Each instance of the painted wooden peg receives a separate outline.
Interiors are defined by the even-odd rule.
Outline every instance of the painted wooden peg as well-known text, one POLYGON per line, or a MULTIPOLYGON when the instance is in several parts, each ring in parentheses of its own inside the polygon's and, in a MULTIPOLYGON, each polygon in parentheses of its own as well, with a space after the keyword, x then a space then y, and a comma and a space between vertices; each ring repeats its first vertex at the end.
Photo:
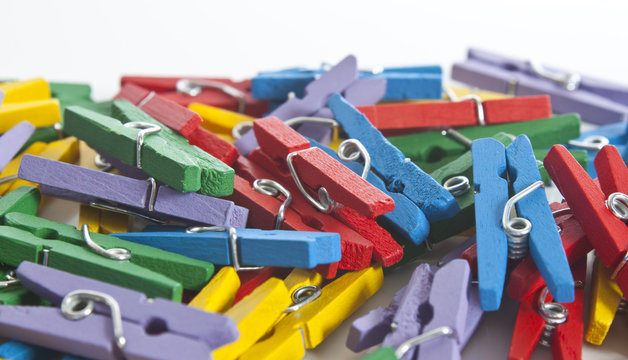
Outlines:
POLYGON ((23 121, 26 120, 34 126, 38 128, 43 127, 49 127, 60 121, 59 101, 55 99, 42 100, 16 103, 5 103, 0 106, 0 133, 4 133, 14 126, 23 121))
POLYGON ((454 102, 414 103, 384 104, 367 106, 360 106, 356 108, 366 116, 373 126, 385 134, 393 134, 398 135, 432 128, 455 127, 481 125, 487 125, 523 121, 547 118, 552 115, 549 96, 540 96, 518 97, 517 98, 483 101, 479 104, 474 100, 454 102), (482 110, 478 111, 480 105, 482 110))
POLYGON ((625 306, 625 299, 622 292, 615 281, 610 279, 610 273, 599 259, 596 259, 592 277, 592 284, 589 322, 585 336, 586 341, 595 345, 602 345, 605 338, 614 320, 619 309, 625 306))
POLYGON ((526 136, 520 135, 506 150, 500 142, 490 138, 475 140, 472 145, 474 187, 475 191, 475 213, 484 216, 476 216, 477 250, 479 283, 482 308, 486 311, 496 310, 500 307, 504 284, 508 257, 516 259, 525 256, 529 251, 553 295, 560 301, 568 302, 574 300, 573 279, 547 199, 541 185, 540 177, 530 142, 526 136), (516 195, 515 200, 508 200, 508 182, 505 174, 509 174, 516 195), (514 201, 519 218, 511 219, 509 213, 505 214, 507 205, 511 208, 514 201), (527 230, 518 233, 514 224, 526 224, 521 218, 529 221, 527 230))
MULTIPOLYGON (((595 157, 600 149, 606 145, 614 145, 622 156, 624 161, 628 160, 628 123, 622 122, 619 123, 604 125, 581 133, 580 137, 569 141, 565 146, 569 149, 584 149, 587 153, 588 164, 593 164, 595 157)), ((591 178, 597 178, 596 168, 592 165, 585 168, 591 178)))
POLYGON ((192 103, 187 107, 191 110, 197 113, 203 120, 200 126, 207 130, 219 135, 226 135, 231 138, 233 128, 238 124, 244 122, 253 122, 254 117, 216 107, 211 106, 199 103, 192 103))
POLYGON ((575 112, 579 113, 585 121, 600 124, 625 121, 628 113, 628 88, 625 86, 558 69, 549 69, 535 61, 528 61, 511 58, 479 49, 469 49, 467 61, 455 63, 452 69, 452 79, 476 87, 488 90, 520 96, 544 94, 551 96, 553 112, 559 114, 575 112))
POLYGON ((20 122, 0 137, 0 170, 4 169, 11 160, 19 151, 33 133, 35 129, 29 122, 20 122))
POLYGON ((29 79, 29 80, 0 83, 0 89, 4 94, 4 99, 0 103, 8 104, 15 103, 21 103, 35 101, 48 100, 51 96, 51 91, 48 82, 41 78, 29 79))
POLYGON ((624 184, 627 174, 626 166, 614 146, 606 146, 596 155, 595 163, 599 182, 602 188, 579 166, 563 145, 555 145, 551 149, 544 162, 550 176, 567 201, 575 216, 604 265, 611 270, 612 276, 625 293, 628 289, 628 271, 624 270, 625 255, 628 249, 628 242, 625 237, 626 224, 610 210, 605 204, 609 195, 614 192, 628 192, 624 184))
POLYGON ((4 216, 10 213, 21 213, 31 215, 36 215, 41 199, 41 194, 36 187, 23 186, 1 197, 0 198, 0 224, 4 224, 4 216))
POLYGON ((211 312, 216 312, 223 313, 232 306, 237 292, 240 286, 240 280, 234 268, 230 266, 226 266, 221 269, 197 295, 190 301, 189 306, 205 310, 211 312))
POLYGON ((16 271, 19 279, 27 288, 50 301, 55 307, 2 307, 2 337, 10 336, 15 339, 77 355, 100 359, 109 359, 122 356, 126 358, 155 358, 164 357, 207 358, 209 352, 235 340, 239 334, 232 320, 222 315, 202 311, 161 299, 147 299, 144 294, 24 261, 16 271), (122 332, 117 328, 113 340, 111 333, 111 315, 109 308, 96 305, 92 314, 76 319, 68 319, 62 314, 69 311, 64 304, 70 301, 79 301, 75 297, 88 295, 70 295, 79 293, 85 294, 87 290, 110 298, 109 303, 117 303, 117 311, 110 311, 120 316, 114 326, 122 326, 122 332), (116 347, 116 343, 125 346, 116 347))
POLYGON ((147 174, 179 191, 188 192, 194 192, 199 191, 205 195, 222 196, 231 194, 233 183, 233 170, 217 159, 190 145, 186 141, 160 125, 158 133, 145 135, 142 141, 138 142, 138 135, 140 130, 124 126, 122 122, 126 123, 138 121, 155 124, 149 117, 137 110, 132 112, 135 116, 131 119, 121 116, 131 112, 130 104, 121 101, 114 103, 113 109, 119 109, 120 120, 97 113, 83 108, 71 106, 66 109, 63 130, 85 141, 94 148, 127 164, 139 167, 147 174))
POLYGON ((231 229, 220 228, 214 230, 194 233, 176 232, 148 232, 120 233, 112 235, 121 239, 158 248, 221 265, 245 264, 259 266, 270 266, 312 268, 318 265, 336 262, 340 260, 340 239, 338 234, 317 232, 301 232, 278 230, 241 229, 233 229, 234 235, 231 229), (232 235, 237 239, 234 248, 232 235))
POLYGON ((406 161, 406 157, 394 146, 376 129, 369 124, 365 116, 359 112, 339 95, 332 95, 329 100, 329 106, 332 110, 337 120, 350 137, 360 140, 370 154, 372 167, 378 175, 382 177, 391 191, 402 193, 412 201, 419 206, 429 220, 438 220, 453 217, 459 209, 453 196, 412 162, 406 161))
POLYGON ((100 255, 87 245, 84 234, 74 227, 26 214, 11 213, 4 216, 4 222, 2 240, 4 249, 22 249, 21 253, 17 250, 11 253, 5 253, 3 263, 15 266, 24 260, 40 262, 56 268, 114 283, 126 287, 134 287, 147 293, 176 300, 181 298, 181 287, 195 290, 204 286, 213 273, 213 264, 192 259, 188 257, 119 239, 111 236, 91 233, 90 236, 93 242, 106 249, 121 248, 131 253, 129 261, 120 261, 100 255), (115 272, 117 276, 112 276, 109 272, 115 272))

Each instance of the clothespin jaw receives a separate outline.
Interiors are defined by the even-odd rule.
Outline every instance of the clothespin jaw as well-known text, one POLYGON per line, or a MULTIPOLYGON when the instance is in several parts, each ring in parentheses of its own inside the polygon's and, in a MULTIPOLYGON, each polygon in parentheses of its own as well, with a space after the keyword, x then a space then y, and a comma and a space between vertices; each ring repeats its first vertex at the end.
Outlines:
POLYGON ((41 200, 41 194, 36 187, 23 186, 1 197, 0 198, 0 223, 3 224, 5 223, 4 219, 7 214, 17 212, 32 215, 36 215, 38 207, 41 200))
POLYGON ((237 124, 244 122, 253 122, 254 118, 250 116, 203 104, 197 103, 192 103, 187 107, 198 114, 203 120, 201 126, 207 130, 217 134, 228 136, 231 140, 232 130, 237 124))
POLYGON ((29 123, 38 128, 43 127, 49 127, 60 121, 60 112, 58 100, 54 99, 12 103, 6 103, 0 106, 0 133, 4 133, 17 124, 27 119, 29 123))
POLYGON ((616 282, 610 279, 610 273, 599 259, 596 259, 592 277, 592 284, 589 323, 585 336, 586 341, 595 345, 601 345, 603 342, 613 322, 618 310, 625 302, 623 295, 616 282))
MULTIPOLYGON (((628 243, 625 238, 626 224, 611 211, 605 204, 608 195, 617 189, 614 184, 621 184, 617 179, 625 178, 626 169, 622 159, 612 146, 608 146, 602 149, 596 158, 596 166, 600 184, 605 184, 602 190, 573 159, 564 146, 556 145, 551 148, 544 162, 550 176, 567 201, 575 216, 602 261, 606 267, 613 270, 617 283, 623 291, 628 290, 628 271, 623 270, 623 259, 628 249, 628 243)), ((614 201, 608 201, 610 205, 614 201)))
POLYGON ((391 190, 402 193, 412 201, 419 206, 429 220, 438 220, 453 217, 459 209, 452 195, 414 164, 405 160, 405 156, 385 138, 379 131, 369 124, 365 116, 348 103, 340 95, 336 94, 330 97, 328 104, 337 120, 351 137, 360 140, 370 154, 372 167, 382 178, 391 190))
POLYGON ((24 121, 16 125, 0 137, 0 150, 2 151, 0 157, 0 170, 4 169, 11 160, 19 151, 34 131, 34 127, 29 123, 24 121))
POLYGON ((6 82, 0 84, 0 91, 4 93, 4 98, 1 103, 7 104, 16 103, 21 103, 33 101, 37 101, 50 99, 51 95, 51 91, 48 82, 41 78, 37 78, 21 81, 6 82))

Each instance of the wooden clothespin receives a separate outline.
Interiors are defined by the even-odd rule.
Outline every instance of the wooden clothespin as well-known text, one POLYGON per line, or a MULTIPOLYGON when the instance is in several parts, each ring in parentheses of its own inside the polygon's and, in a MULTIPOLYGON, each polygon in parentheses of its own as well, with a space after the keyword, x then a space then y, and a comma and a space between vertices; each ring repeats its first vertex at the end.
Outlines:
POLYGON ((228 141, 233 142, 232 131, 235 126, 241 123, 246 122, 252 123, 254 119, 253 117, 243 114, 199 103, 192 103, 187 107, 191 110, 197 113, 203 120, 201 127, 224 138, 228 141))
POLYGON ((364 146, 370 155, 372 167, 392 191, 402 193, 418 206, 430 221, 453 217, 459 210, 456 201, 450 193, 412 162, 406 161, 406 157, 377 130, 368 121, 365 116, 344 100, 341 96, 336 94, 330 97, 328 104, 334 114, 336 119, 351 138, 359 140, 364 146))
POLYGON ((511 98, 511 95, 501 93, 478 89, 477 87, 470 87, 454 85, 449 84, 444 86, 443 99, 451 101, 462 98, 469 95, 474 95, 478 97, 483 101, 486 100, 494 100, 511 98))
POLYGON ((296 311, 290 313, 281 320, 274 328, 270 336, 258 342, 244 353, 239 359, 245 360, 252 359, 275 359, 279 356, 286 359, 301 359, 305 354, 305 349, 313 349, 319 344, 349 316, 382 286, 383 280, 383 273, 381 267, 377 265, 358 271, 346 273, 321 289, 319 297, 306 304, 296 311))
POLYGON ((0 170, 4 169, 9 164, 12 159, 19 151, 33 133, 35 128, 29 122, 20 122, 0 137, 0 170))
POLYGON ((573 301, 574 295, 573 280, 566 257, 544 190, 530 141, 525 135, 520 135, 505 149, 503 144, 491 138, 475 140, 471 147, 473 159, 473 171, 475 199, 478 268, 481 307, 486 311, 498 310, 500 306, 506 272, 507 259, 524 257, 529 251, 553 296, 559 301, 566 302, 573 301), (506 173, 510 177, 515 195, 509 199, 508 183, 506 173), (518 217, 511 219, 511 209, 516 204, 518 217))
POLYGON ((200 126, 202 120, 198 114, 178 104, 145 89, 128 83, 114 99, 125 99, 143 111, 132 110, 128 108, 124 109, 119 105, 113 108, 113 116, 124 122, 133 121, 147 121, 139 118, 146 117, 153 118, 160 123, 175 131, 188 140, 190 144, 198 147, 226 164, 230 166, 238 155, 237 149, 230 143, 200 126))
MULTIPOLYGON (((386 91, 381 100, 433 99, 440 99, 442 92, 442 70, 440 66, 420 66, 389 68, 385 68, 378 71, 359 71, 359 79, 375 77, 386 79, 386 91)), ((271 72, 261 72, 252 79, 252 93, 255 98, 276 101, 286 101, 292 92, 296 97, 302 98, 305 94, 306 86, 324 73, 324 68, 317 70, 311 70, 300 68, 293 68, 271 72)))
POLYGON ((628 242, 625 237, 626 225, 623 220, 626 214, 625 209, 627 200, 624 194, 628 193, 628 184, 625 180, 628 176, 628 170, 616 148, 612 146, 605 146, 598 153, 595 159, 595 165, 598 175, 599 187, 575 161, 569 154, 566 148, 561 145, 555 145, 551 149, 544 162, 550 176, 568 203, 574 214, 602 262, 611 272, 611 279, 615 280, 624 293, 628 290, 628 272, 623 268, 627 261, 628 242))
POLYGON ((44 127, 49 127, 60 121, 60 112, 58 99, 50 99, 20 102, 9 102, 5 99, 10 95, 5 95, 4 103, 0 107, 0 133, 4 133, 14 126, 26 119, 30 123, 37 128, 44 127))
POLYGON ((341 256, 339 235, 334 233, 311 232, 276 230, 266 230, 226 227, 195 227, 180 231, 118 233, 113 236, 132 242, 146 245, 181 254, 189 257, 222 265, 232 265, 238 270, 245 265, 312 268, 320 264, 327 264, 339 261, 341 256))
POLYGON ((204 195, 221 196, 228 195, 232 192, 234 171, 222 162, 197 148, 189 145, 186 140, 160 125, 125 101, 115 101, 112 108, 119 119, 106 116, 83 108, 71 106, 67 108, 64 123, 65 131, 85 141, 94 148, 127 164, 134 165, 147 174, 179 191, 190 192, 200 191, 204 195))
POLYGON ((460 358, 460 353, 478 325, 482 315, 476 291, 469 291, 470 273, 468 263, 460 259, 451 261, 440 268, 422 264, 416 269, 408 285, 399 291, 386 309, 379 308, 353 322, 347 341, 347 347, 354 351, 360 351, 382 342, 382 348, 369 355, 365 359, 415 359, 417 353, 419 359, 430 359, 434 358, 453 359, 460 358), (437 329, 444 331, 441 335, 448 335, 435 338, 421 345, 417 351, 416 345, 424 341, 425 335, 437 329))
POLYGON ((616 282, 610 278, 611 275, 609 271, 598 258, 596 258, 592 278, 592 282, 589 318, 589 322, 585 337, 586 341, 595 345, 601 345, 603 342, 614 320, 617 313, 621 313, 626 307, 626 300, 623 296, 623 292, 619 288, 616 282))
MULTIPOLYGON (((498 133, 510 134, 514 136, 525 134, 530 138, 534 149, 545 149, 557 143, 564 143, 579 136, 581 122, 578 114, 568 114, 545 119, 494 125, 467 127, 456 130, 458 133, 471 140, 487 137, 491 137, 498 133)), ((462 141, 451 132, 433 131, 407 135, 390 137, 389 141, 415 163, 427 172, 432 172, 436 169, 452 161, 470 149, 470 145, 466 141, 462 141)))
POLYGON ((553 357, 560 360, 575 359, 581 359, 582 353, 582 342, 584 306, 584 285, 586 277, 586 259, 582 259, 573 266, 573 276, 577 283, 574 301, 566 303, 553 302, 546 287, 527 295, 520 302, 519 308, 511 342, 508 359, 515 360, 529 359, 538 343, 552 348, 553 357))
POLYGON ((521 96, 526 95, 548 94, 552 99, 553 112, 558 114, 578 112, 585 121, 600 124, 605 124, 613 122, 625 121, 628 113, 628 88, 617 84, 562 70, 546 68, 535 60, 524 61, 477 49, 469 49, 467 60, 463 62, 454 64, 451 75, 454 80, 484 89, 521 96))
POLYGON ((125 358, 176 358, 180 356, 190 359, 208 358, 209 352, 237 339, 238 331, 232 320, 222 315, 202 311, 161 299, 148 299, 141 293, 24 261, 16 271, 19 280, 29 289, 53 303, 54 307, 1 307, 2 318, 2 336, 77 355, 100 359, 125 358), (86 304, 93 312, 77 310, 77 304, 86 304), (107 306, 94 305, 103 301, 107 306))
MULTIPOLYGON (((271 117, 255 120, 254 127, 261 147, 250 154, 250 159, 273 173, 281 183, 286 185, 294 197, 301 197, 320 211, 328 213, 359 233, 374 245, 374 254, 377 260, 385 266, 389 266, 399 261, 403 254, 402 249, 389 234, 375 222, 374 217, 393 210, 394 203, 391 198, 318 148, 313 148, 308 140, 277 119, 271 117), (325 188, 325 194, 317 200, 309 194, 303 184, 312 189, 325 188)), ((364 254, 359 257, 365 259, 364 254)))
POLYGON ((364 114, 372 124, 376 128, 386 135, 401 135, 431 128, 455 127, 479 125, 487 125, 523 121, 546 118, 552 116, 549 96, 537 96, 521 97, 506 99, 481 101, 477 96, 468 100, 445 102, 385 104, 357 107, 358 111, 364 114))
MULTIPOLYGON (((623 122, 620 123, 605 125, 583 132, 579 138, 571 140, 566 145, 568 149, 584 149, 587 153, 587 158, 588 164, 593 164, 596 154, 604 145, 611 145, 615 146, 626 162, 628 159, 628 125, 623 122)), ((591 178, 596 178, 597 174, 594 166, 588 166, 587 171, 591 178)))
POLYGON ((41 78, 29 79, 29 80, 0 83, 0 92, 4 92, 4 98, 0 103, 8 104, 47 100, 52 96, 48 82, 41 78))
POLYGON ((237 82, 222 78, 201 78, 191 77, 185 78, 171 77, 122 76, 120 86, 135 85, 154 92, 159 96, 186 107, 193 103, 200 103, 242 113, 254 117, 262 117, 268 110, 268 102, 251 97, 251 80, 245 80, 237 82))
POLYGON ((29 155, 25 155, 22 159, 18 175, 21 179, 35 182, 41 185, 41 189, 44 194, 90 204, 97 207, 132 215, 159 222, 170 219, 179 219, 190 223, 240 227, 244 227, 248 213, 246 209, 235 205, 233 202, 196 193, 181 193, 166 186, 158 186, 153 178, 146 181, 134 179, 29 155))
POLYGON ((11 266, 17 266, 22 261, 26 260, 46 264, 51 267, 128 287, 132 287, 144 292, 149 296, 157 296, 180 301, 183 288, 190 289, 198 289, 206 283, 213 273, 213 264, 206 262, 192 259, 188 257, 137 244, 106 235, 90 233, 85 229, 81 231, 69 225, 58 223, 31 215, 14 212, 4 215, 0 247, 3 247, 2 262, 11 266))

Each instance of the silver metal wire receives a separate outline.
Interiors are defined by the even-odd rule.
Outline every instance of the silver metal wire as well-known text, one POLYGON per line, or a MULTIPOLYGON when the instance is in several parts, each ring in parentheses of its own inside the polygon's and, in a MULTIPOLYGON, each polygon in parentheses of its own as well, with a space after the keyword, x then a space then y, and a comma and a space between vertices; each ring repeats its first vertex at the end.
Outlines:
POLYGON ((455 337, 455 332, 451 327, 447 326, 443 326, 424 333, 420 335, 409 339, 400 344, 395 351, 395 356, 400 359, 412 348, 417 346, 423 343, 437 338, 443 336, 455 337))
POLYGON ((273 180, 269 179, 256 179, 253 183, 253 188, 257 191, 265 195, 270 196, 277 197, 281 193, 285 198, 284 202, 283 202, 278 211, 275 225, 275 229, 281 229, 282 224, 285 216, 285 212, 290 205, 293 199, 292 195, 287 189, 277 182, 273 180))
POLYGON ((251 121, 244 121, 235 125, 232 129, 232 137, 236 140, 240 139, 244 133, 248 132, 253 126, 253 122, 251 121))
POLYGON ((118 348, 123 351, 126 345, 127 341, 123 333, 122 318, 119 305, 117 301, 108 294, 96 291, 88 290, 76 290, 67 294, 63 299, 61 305, 61 311, 64 317, 71 320, 79 320, 89 315, 93 312, 94 302, 101 302, 107 305, 110 309, 115 343, 118 348))
POLYGON ((443 183, 443 187, 448 191, 455 197, 458 197, 468 192, 471 188, 469 179, 465 176, 459 175, 461 176, 455 176, 448 179, 443 183))
POLYGON ((229 227, 213 226, 199 226, 195 227, 189 227, 185 230, 186 233, 215 232, 221 232, 228 231, 231 262, 233 266, 236 271, 245 270, 255 270, 262 269, 264 266, 241 266, 239 258, 239 248, 237 242, 237 233, 235 228, 230 226, 229 227))
POLYGON ((528 237, 532 227, 532 225, 529 220, 519 217, 510 218, 511 211, 516 202, 539 188, 545 187, 542 181, 536 181, 509 199, 504 208, 502 216, 502 227, 508 238, 508 258, 517 259, 524 257, 528 252, 528 237))
POLYGON ((371 160, 370 156, 368 152, 364 146, 359 140, 355 139, 347 139, 342 142, 339 146, 337 152, 338 155, 341 160, 349 162, 350 161, 357 161, 361 155, 364 160, 364 167, 362 172, 361 177, 366 180, 371 167, 371 160))
POLYGON ((8 182, 13 181, 19 178, 17 174, 14 175, 10 175, 5 177, 0 178, 0 184, 2 184, 8 182))
POLYGON ((440 131, 442 135, 451 137, 453 139, 468 148, 470 148, 472 143, 472 140, 459 132, 452 128, 440 131))
POLYGON ((203 92, 203 88, 210 88, 219 90, 228 95, 234 98, 238 101, 238 107, 237 111, 240 113, 245 113, 246 101, 245 93, 234 87, 220 82, 208 80, 202 80, 182 79, 177 81, 176 86, 177 91, 192 96, 197 96, 203 92))
POLYGON ((292 162, 292 158, 299 153, 309 151, 316 148, 307 148, 309 149, 300 150, 289 153, 286 158, 288 168, 296 185, 299 190, 308 201, 318 210, 325 213, 330 213, 337 208, 338 204, 330 198, 329 194, 323 186, 318 189, 319 200, 313 198, 306 190, 301 182, 301 181, 292 162))
POLYGON ((321 287, 314 285, 307 285, 299 288, 294 291, 292 295, 293 304, 284 310, 283 313, 291 313, 297 311, 306 305, 310 303, 319 298, 322 293, 321 287))
POLYGON ((112 164, 104 160, 104 159, 100 154, 96 154, 94 157, 94 163, 101 171, 106 172, 110 171, 112 168, 112 164))
POLYGON ((538 313, 545 321, 545 326, 538 344, 545 346, 551 346, 552 338, 554 330, 557 326, 566 322, 568 318, 568 310, 563 305, 554 302, 546 303, 545 301, 549 291, 546 286, 541 293, 538 300, 538 313))
POLYGON ((106 258, 121 261, 128 261, 131 257, 131 253, 128 249, 118 248, 105 249, 103 248, 92 240, 88 225, 83 223, 82 228, 82 232, 84 240, 88 247, 94 252, 106 258))
POLYGON ((617 217, 622 220, 628 220, 628 197, 626 194, 619 192, 614 192, 608 196, 608 198, 605 202, 606 207, 617 217))
POLYGON ((14 277, 15 274, 11 271, 5 275, 5 278, 8 279, 4 281, 0 281, 0 289, 9 287, 20 283, 20 280, 14 277))
POLYGON ((124 124, 124 127, 131 128, 140 129, 137 135, 136 146, 136 166, 138 169, 142 169, 141 158, 141 150, 143 146, 145 137, 151 134, 161 131, 161 127, 155 124, 144 122, 129 122, 124 124))
POLYGON ((580 86, 582 79, 581 75, 577 73, 568 73, 570 72, 559 73, 551 72, 546 69, 535 59, 532 59, 527 62, 532 72, 541 77, 550 80, 569 91, 577 90, 580 86))
POLYGON ((594 135, 587 137, 581 141, 577 140, 572 140, 568 141, 569 145, 586 149, 593 150, 599 150, 610 143, 610 141, 607 137, 600 135, 594 135))

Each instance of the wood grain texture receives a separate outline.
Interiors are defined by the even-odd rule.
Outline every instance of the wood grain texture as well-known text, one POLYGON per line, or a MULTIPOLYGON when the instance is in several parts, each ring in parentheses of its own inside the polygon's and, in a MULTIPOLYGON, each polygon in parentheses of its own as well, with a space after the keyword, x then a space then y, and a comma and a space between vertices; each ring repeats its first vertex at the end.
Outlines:
POLYGON ((552 337, 552 352, 555 359, 562 360, 580 360, 582 357, 584 318, 585 292, 584 285, 586 281, 587 259, 582 259, 573 265, 573 276, 575 280, 580 282, 583 286, 575 288, 575 297, 573 302, 563 304, 567 309, 569 315, 566 323, 556 328, 552 337))
POLYGON ((290 127, 286 125, 277 117, 272 116, 255 120, 253 124, 253 129, 255 132, 255 136, 259 144, 260 148, 272 158, 276 160, 285 159, 288 154, 295 151, 302 150, 310 148, 310 142, 306 138, 290 127))
POLYGON ((188 138, 190 144, 198 147, 209 154, 213 156, 227 165, 232 165, 239 155, 237 148, 232 144, 211 132, 203 127, 198 127, 188 138))
MULTIPOLYGON (((560 235, 558 231, 543 188, 537 188, 515 204, 518 216, 528 219, 532 225, 529 235, 528 245, 530 254, 554 298, 559 302, 570 302, 574 300, 574 280, 562 244, 560 235)), ((519 135, 506 149, 506 157, 508 165, 508 174, 515 194, 520 192, 535 182, 541 179, 530 141, 525 135, 519 135)))
POLYGON ((438 220, 453 217, 459 210, 454 198, 451 194, 413 163, 405 160, 405 156, 394 146, 376 129, 369 124, 367 119, 339 95, 330 96, 328 105, 333 111, 337 121, 342 125, 344 130, 353 138, 360 140, 370 154, 372 167, 383 179, 387 183, 389 190, 402 193, 419 206, 429 220, 438 220))
MULTIPOLYGON (((539 315, 537 307, 537 301, 542 289, 530 294, 521 301, 519 306, 508 355, 508 360, 524 360, 529 359, 536 346, 545 326, 545 320, 539 315)), ((546 302, 551 301, 551 295, 547 295, 546 302)))
POLYGON ((5 104, 0 107, 0 133, 4 133, 14 126, 26 119, 31 124, 35 127, 47 127, 52 126, 61 119, 58 99, 53 99, 5 104))
POLYGON ((487 124, 493 124, 533 120, 538 119, 548 118, 552 116, 550 97, 547 95, 540 95, 536 96, 521 96, 508 99, 492 100, 483 101, 482 105, 484 110, 485 118, 487 124))
MULTIPOLYGON (((555 145, 551 149, 544 161, 545 166, 556 185, 569 204, 576 218, 604 264, 609 268, 615 268, 628 249, 628 243, 625 238, 626 224, 612 214, 606 207, 604 203, 606 197, 600 188, 577 163, 573 157, 569 154, 566 148, 560 145, 555 145)), ((607 149, 603 154, 596 166, 601 184, 603 178, 608 179, 611 172, 607 167, 599 167, 605 164, 602 159, 611 152, 607 149), (601 173, 602 169, 606 174, 601 173)), ((628 281, 623 286, 618 275, 617 281, 623 291, 628 290, 628 281)), ((621 166, 625 167, 622 160, 621 166)), ((622 274, 628 273, 622 270, 622 274)))
POLYGON ((499 309, 504 285, 507 261, 507 238, 501 226, 501 219, 504 207, 508 199, 508 183, 506 179, 507 166, 504 145, 492 138, 474 140, 471 148, 473 160, 473 173, 475 196, 475 213, 483 216, 476 216, 476 226, 478 273, 481 304, 484 311, 491 311, 499 309))
POLYGON ((610 279, 610 271, 604 267, 603 263, 597 257, 594 266, 592 276, 591 295, 588 327, 584 337, 586 341, 595 345, 601 345, 603 342, 614 320, 623 295, 616 282, 610 279))

